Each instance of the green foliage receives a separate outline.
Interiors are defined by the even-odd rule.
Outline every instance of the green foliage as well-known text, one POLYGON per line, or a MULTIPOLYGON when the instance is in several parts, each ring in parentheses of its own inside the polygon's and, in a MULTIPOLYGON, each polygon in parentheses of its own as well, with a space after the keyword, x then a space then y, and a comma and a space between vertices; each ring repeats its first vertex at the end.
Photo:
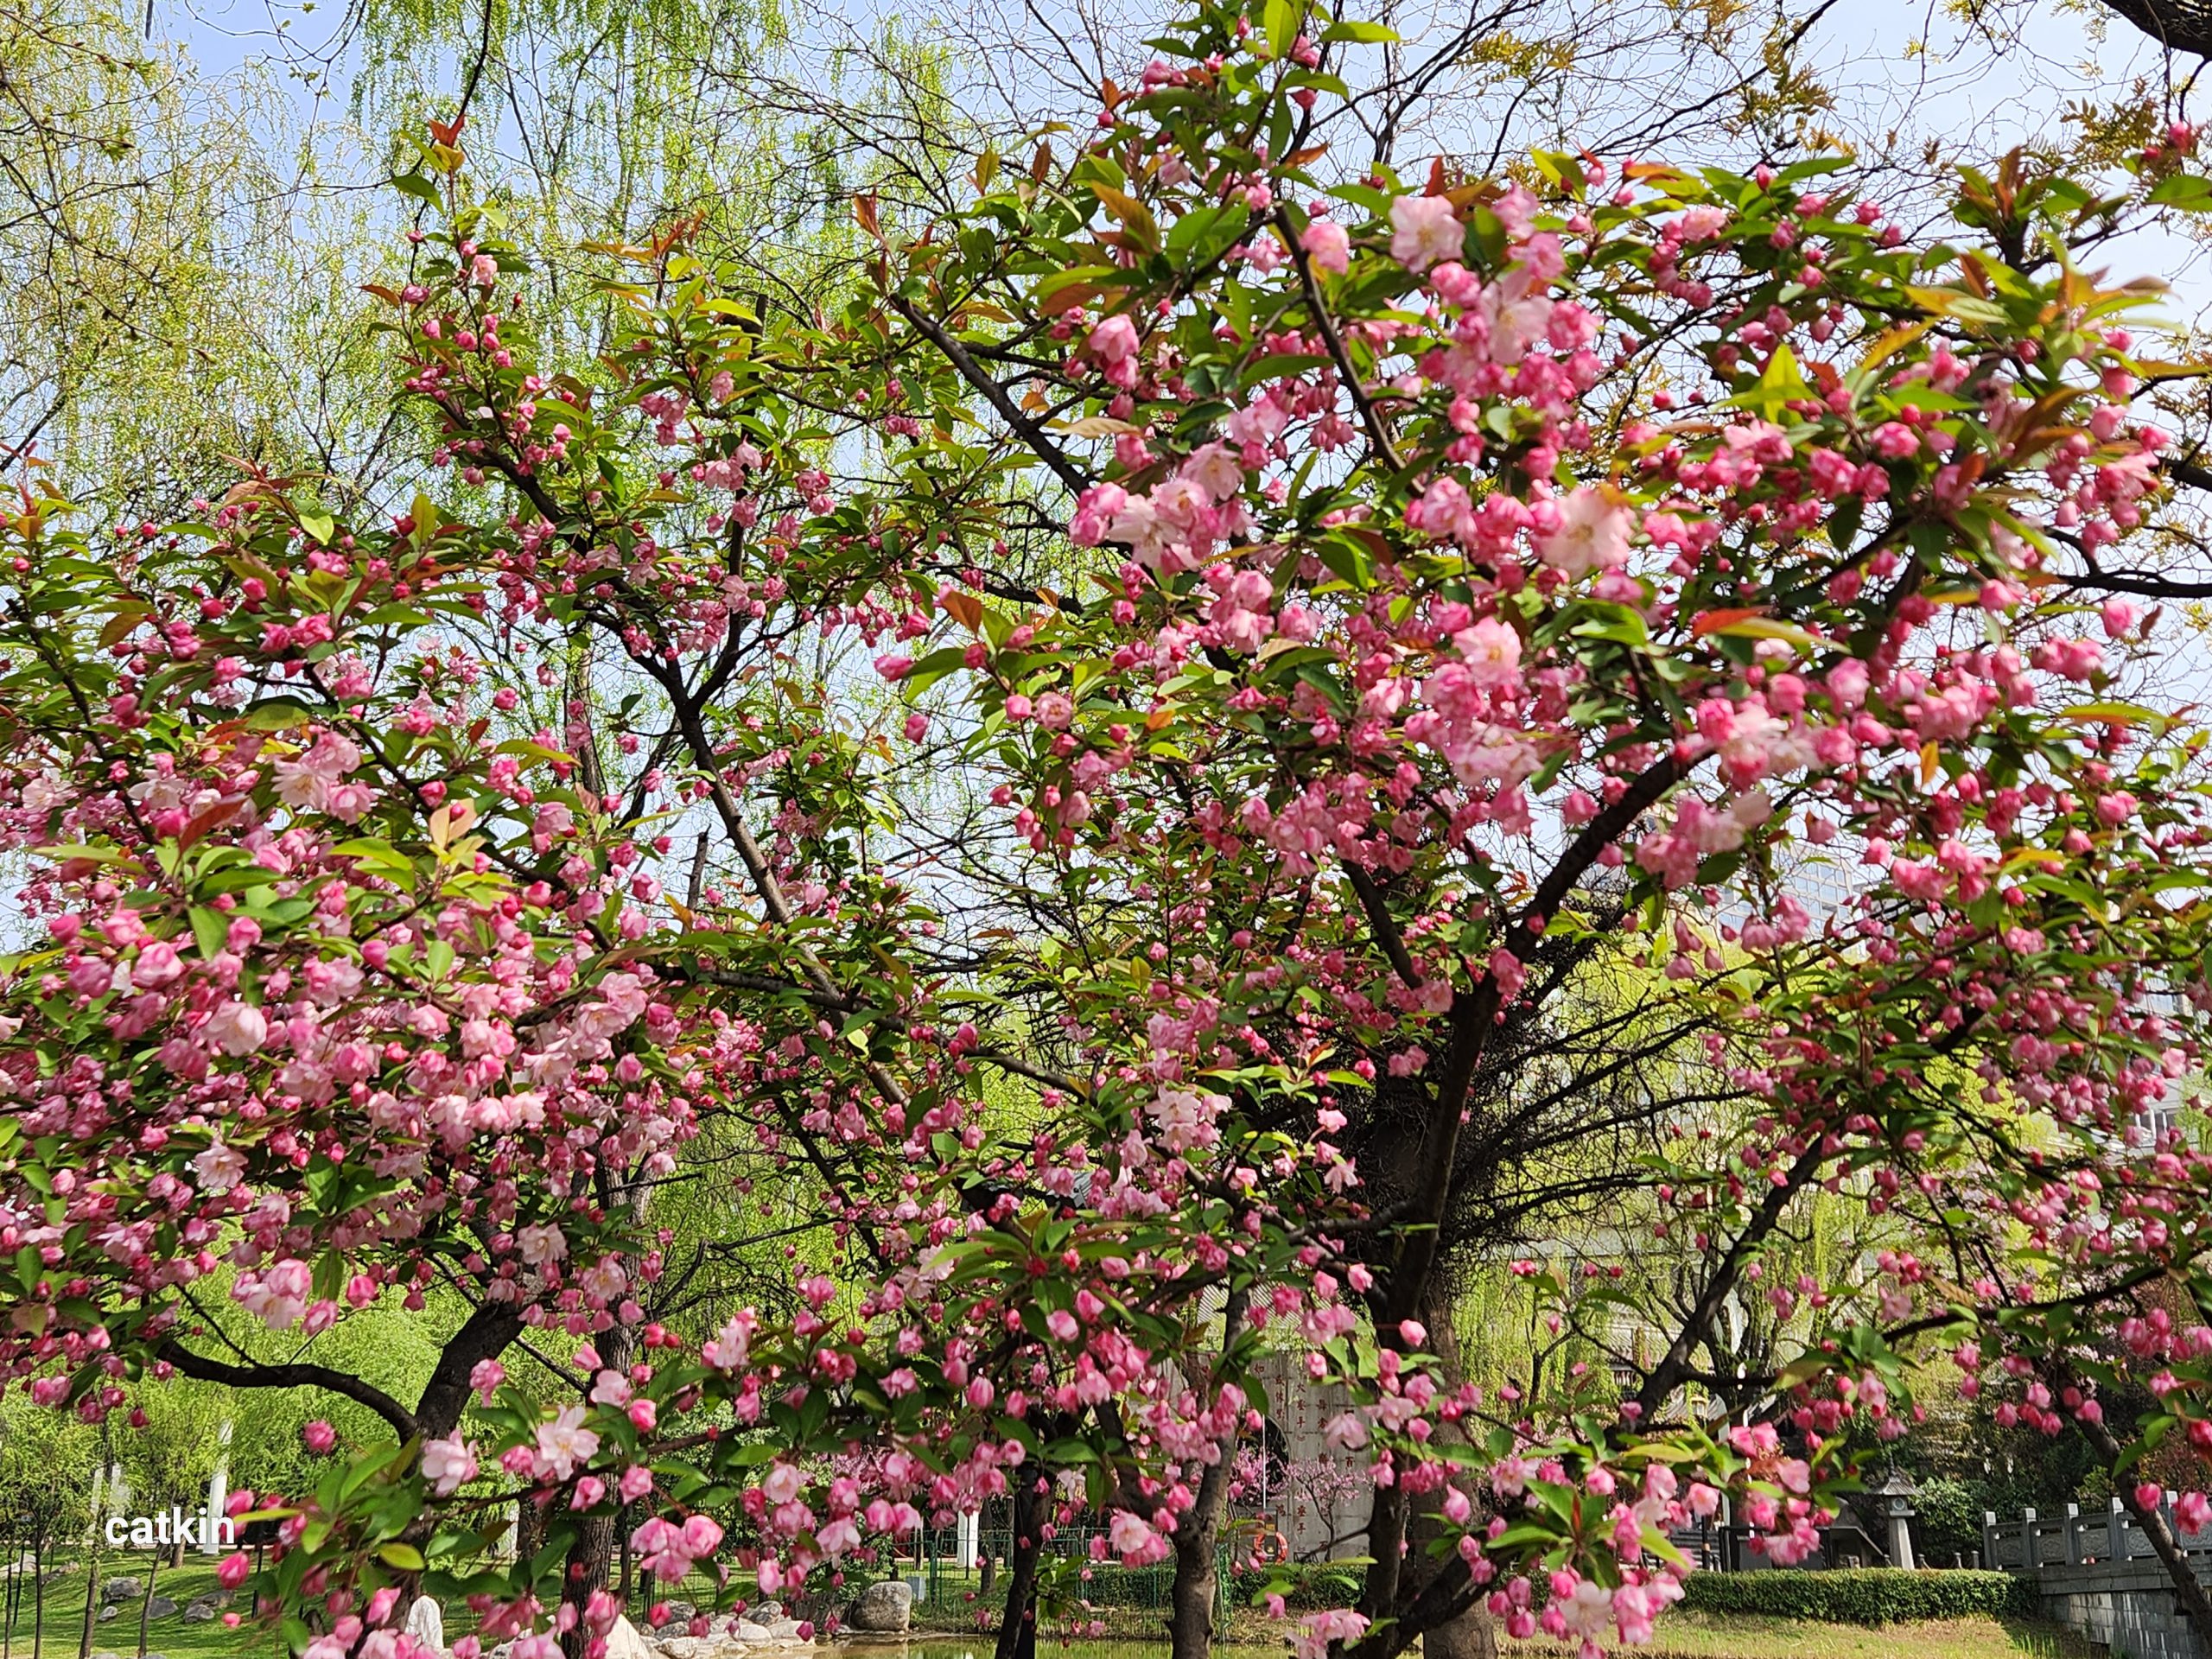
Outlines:
POLYGON ((1345 1605, 1357 1596, 1362 1574, 1358 1564, 1341 1562, 1292 1562, 1261 1568, 1241 1568, 1231 1575, 1230 1596, 1233 1605, 1260 1605, 1268 1595, 1281 1594, 1287 1607, 1294 1611, 1310 1611, 1345 1605))
POLYGON ((1968 1550, 1980 1550, 1982 1514, 1993 1506, 1985 1501, 1987 1494, 1982 1484, 1936 1476, 1922 1483, 1915 1504, 1917 1513, 1912 1524, 1920 1552, 1933 1560, 1945 1560, 1968 1550))
POLYGON ((0 1512, 15 1519, 20 1535, 53 1539, 82 1524, 89 1514, 90 1493, 99 1462, 99 1433, 77 1416, 34 1406, 26 1395, 11 1393, 0 1410, 0 1512))
POLYGON ((2037 1611, 2034 1580, 2022 1576, 1987 1570, 1942 1570, 1916 1572, 1877 1569, 1805 1572, 1777 1569, 1732 1573, 1699 1572, 1688 1577, 1682 1607, 1711 1613, 1747 1614, 1870 1626, 1921 1620, 2026 1616, 2037 1611))

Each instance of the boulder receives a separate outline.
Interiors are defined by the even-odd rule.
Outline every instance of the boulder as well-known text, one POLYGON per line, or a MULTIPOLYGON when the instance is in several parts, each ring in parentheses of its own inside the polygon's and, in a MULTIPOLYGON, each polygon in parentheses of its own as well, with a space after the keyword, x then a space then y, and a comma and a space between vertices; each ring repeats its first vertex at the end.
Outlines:
POLYGON ((767 1599, 748 1609, 749 1616, 765 1625, 772 1625, 785 1617, 784 1605, 777 1599, 767 1599))
POLYGON ((801 1621, 794 1619, 779 1619, 768 1624, 767 1634, 771 1639, 786 1642, 801 1642, 808 1639, 801 1634, 801 1621))
POLYGON ((739 1640, 748 1643, 766 1643, 771 1639, 771 1632, 768 1628, 750 1619, 741 1619, 735 1628, 734 1633, 739 1640))
POLYGON ((98 1616, 99 1621, 103 1623, 113 1620, 119 1617, 121 1610, 118 1605, 111 1604, 102 1608, 98 1616))
POLYGON ((147 1605, 148 1616, 152 1618, 165 1618, 178 1611, 179 1604, 173 1599, 166 1596, 156 1595, 147 1605))
POLYGON ((203 1596, 195 1599, 185 1608, 181 1616, 183 1623, 200 1624, 213 1622, 219 1616, 220 1601, 214 1596, 203 1596))
POLYGON ((912 1587, 902 1580, 890 1580, 868 1586, 852 1604, 846 1615, 846 1623, 854 1631, 874 1634, 905 1633, 910 1626, 913 1594, 912 1587))
POLYGON ((626 1616, 618 1616, 607 1637, 606 1659, 659 1659, 656 1651, 626 1616))
POLYGON ((427 1595, 421 1595, 410 1605, 404 1630, 411 1640, 435 1653, 444 1653, 446 1646, 443 1632, 442 1606, 435 1599, 427 1595))
POLYGON ((662 1604, 667 1610, 666 1625, 679 1625, 686 1624, 696 1615, 696 1606, 689 1601, 679 1599, 671 1599, 662 1604))
POLYGON ((105 1603, 114 1603, 137 1599, 143 1595, 145 1587, 141 1579, 127 1576, 118 1576, 106 1579, 102 1584, 101 1600, 105 1603))

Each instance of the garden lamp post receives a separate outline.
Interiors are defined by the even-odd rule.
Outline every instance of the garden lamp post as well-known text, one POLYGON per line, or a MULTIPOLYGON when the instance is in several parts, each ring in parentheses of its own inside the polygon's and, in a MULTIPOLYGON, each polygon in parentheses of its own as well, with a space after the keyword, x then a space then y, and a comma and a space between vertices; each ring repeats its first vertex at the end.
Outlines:
POLYGON ((1881 1500, 1888 1530, 1888 1552, 1892 1567, 1909 1571, 1916 1567, 1909 1522, 1916 1512, 1913 1503, 1919 1489, 1909 1476, 1893 1465, 1886 1479, 1872 1493, 1881 1500))

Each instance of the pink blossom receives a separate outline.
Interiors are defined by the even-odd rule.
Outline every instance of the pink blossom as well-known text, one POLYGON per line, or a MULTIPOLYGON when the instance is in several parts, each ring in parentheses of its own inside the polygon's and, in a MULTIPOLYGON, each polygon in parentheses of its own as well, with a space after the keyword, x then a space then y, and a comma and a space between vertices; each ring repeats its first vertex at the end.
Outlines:
POLYGON ((1343 226, 1328 219, 1316 218, 1308 224, 1300 238, 1300 245, 1312 265, 1318 270, 1338 275, 1348 272, 1350 251, 1348 235, 1343 226))
POLYGON ((478 1463, 475 1454, 459 1433, 424 1442, 422 1455, 422 1471, 439 1497, 448 1497, 477 1475, 478 1463))
POLYGON ((1457 258, 1463 250, 1465 233, 1449 199, 1442 196, 1408 195, 1393 200, 1390 213, 1393 232, 1390 251, 1393 257, 1410 270, 1423 270, 1440 260, 1457 258))
POLYGON ((1536 550, 1545 563, 1576 579, 1595 569, 1612 569, 1627 563, 1634 521, 1631 511, 1599 489, 1580 486, 1565 499, 1557 529, 1537 537, 1536 550))

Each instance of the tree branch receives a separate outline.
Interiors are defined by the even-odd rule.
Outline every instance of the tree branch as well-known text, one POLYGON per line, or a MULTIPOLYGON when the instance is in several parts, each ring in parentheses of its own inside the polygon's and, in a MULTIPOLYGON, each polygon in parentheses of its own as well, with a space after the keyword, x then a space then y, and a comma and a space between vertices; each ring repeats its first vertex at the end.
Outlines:
POLYGON ((188 1378, 238 1388, 260 1389, 315 1387, 348 1398, 376 1413, 405 1441, 418 1433, 417 1418, 391 1396, 358 1377, 320 1364, 307 1363, 233 1364, 193 1352, 172 1337, 162 1343, 156 1354, 188 1378))

